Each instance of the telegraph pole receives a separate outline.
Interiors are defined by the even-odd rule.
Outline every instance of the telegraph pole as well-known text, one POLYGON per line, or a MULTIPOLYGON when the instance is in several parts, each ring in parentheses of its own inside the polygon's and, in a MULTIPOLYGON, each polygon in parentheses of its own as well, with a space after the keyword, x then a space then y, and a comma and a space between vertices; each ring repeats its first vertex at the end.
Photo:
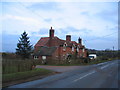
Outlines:
POLYGON ((113 47, 113 52, 114 50, 114 45, 113 47))
POLYGON ((112 56, 114 57, 114 45, 113 47, 113 52, 112 50, 113 54, 112 56))

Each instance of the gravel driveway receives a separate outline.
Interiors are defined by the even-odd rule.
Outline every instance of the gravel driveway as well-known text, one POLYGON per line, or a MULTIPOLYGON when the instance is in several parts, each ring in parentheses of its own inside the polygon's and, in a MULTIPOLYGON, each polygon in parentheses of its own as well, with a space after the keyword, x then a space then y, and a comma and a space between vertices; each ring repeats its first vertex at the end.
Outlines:
POLYGON ((66 72, 72 70, 77 69, 80 68, 78 69, 85 67, 83 66, 55 66, 43 65, 37 65, 36 68, 42 68, 51 70, 57 72, 66 72))

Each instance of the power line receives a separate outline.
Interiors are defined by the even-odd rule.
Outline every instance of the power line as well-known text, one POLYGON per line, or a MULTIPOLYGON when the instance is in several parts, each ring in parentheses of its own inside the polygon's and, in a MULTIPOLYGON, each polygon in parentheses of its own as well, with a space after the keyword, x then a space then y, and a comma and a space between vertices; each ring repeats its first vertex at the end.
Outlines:
MULTIPOLYGON (((38 16, 44 20, 44 18, 33 10, 32 10, 24 5, 22 2, 18 2, 18 3, 31 12, 38 16)), ((93 40, 95 40, 107 37, 113 35, 114 33, 118 33, 116 32, 103 36, 99 37, 93 39, 87 40, 83 40, 84 43, 87 41, 87 42, 93 40)))
POLYGON ((43 19, 44 19, 41 15, 37 13, 33 10, 32 10, 24 5, 22 2, 17 2, 29 11, 33 13, 43 19))
MULTIPOLYGON (((46 18, 42 17, 39 13, 37 13, 33 10, 32 10, 24 5, 22 2, 18 2, 18 3, 31 12, 38 16, 44 20, 46 18)), ((64 24, 68 24, 69 23, 63 22, 64 24)), ((48 23, 48 22, 47 21, 47 23, 48 23)))
POLYGON ((88 41, 86 42, 91 41, 104 38, 112 35, 118 32, 113 32, 113 33, 103 36, 92 39, 88 40, 83 40, 84 42, 88 41))

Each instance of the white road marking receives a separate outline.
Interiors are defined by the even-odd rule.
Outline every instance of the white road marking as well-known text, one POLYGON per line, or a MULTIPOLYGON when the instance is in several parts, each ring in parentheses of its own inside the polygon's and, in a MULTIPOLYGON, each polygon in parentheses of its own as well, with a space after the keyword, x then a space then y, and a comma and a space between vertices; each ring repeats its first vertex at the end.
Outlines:
POLYGON ((75 82, 85 77, 94 73, 96 72, 94 71, 93 71, 89 73, 73 81, 75 82))
POLYGON ((103 62, 105 63, 101 63, 97 64, 97 66, 108 63, 109 62, 103 62))
POLYGON ((109 66, 110 65, 106 65, 102 67, 99 69, 103 69, 109 66))
POLYGON ((114 63, 110 63, 112 64, 108 64, 100 68, 101 69, 103 69, 109 66, 109 65, 116 64, 114 63))
POLYGON ((111 65, 116 63, 112 63, 109 65, 111 65))
MULTIPOLYGON (((81 79, 96 72, 95 71, 93 71, 77 79, 76 79, 73 82, 75 82, 81 79)), ((109 66, 108 66, 116 63, 111 63, 111 64, 108 64, 100 68, 100 69, 103 69, 109 66)), ((105 64, 105 63, 102 63, 97 65, 105 64)), ((107 63, 107 62, 106 62, 107 63)))

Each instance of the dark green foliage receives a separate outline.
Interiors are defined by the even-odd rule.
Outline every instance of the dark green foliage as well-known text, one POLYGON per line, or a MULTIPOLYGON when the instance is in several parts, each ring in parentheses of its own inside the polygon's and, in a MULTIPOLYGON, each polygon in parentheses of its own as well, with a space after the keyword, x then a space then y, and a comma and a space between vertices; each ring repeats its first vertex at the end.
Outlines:
POLYGON ((80 58, 83 64, 84 63, 89 63, 90 61, 90 60, 87 56, 87 58, 82 57, 80 58))
POLYGON ((120 59, 120 50, 118 50, 118 59, 120 59))
POLYGON ((7 59, 16 59, 16 54, 14 53, 3 52, 2 54, 2 58, 7 59))
POLYGON ((17 44, 16 53, 16 54, 20 56, 24 59, 29 58, 32 52, 32 45, 30 45, 29 37, 26 35, 28 35, 24 30, 23 35, 22 33, 19 41, 18 39, 19 43, 17 44))
POLYGON ((118 55, 119 51, 115 50, 114 51, 112 50, 106 50, 108 49, 104 50, 94 50, 88 49, 89 54, 96 54, 98 58, 99 56, 101 58, 102 56, 102 59, 115 58, 119 57, 119 53, 118 55))

